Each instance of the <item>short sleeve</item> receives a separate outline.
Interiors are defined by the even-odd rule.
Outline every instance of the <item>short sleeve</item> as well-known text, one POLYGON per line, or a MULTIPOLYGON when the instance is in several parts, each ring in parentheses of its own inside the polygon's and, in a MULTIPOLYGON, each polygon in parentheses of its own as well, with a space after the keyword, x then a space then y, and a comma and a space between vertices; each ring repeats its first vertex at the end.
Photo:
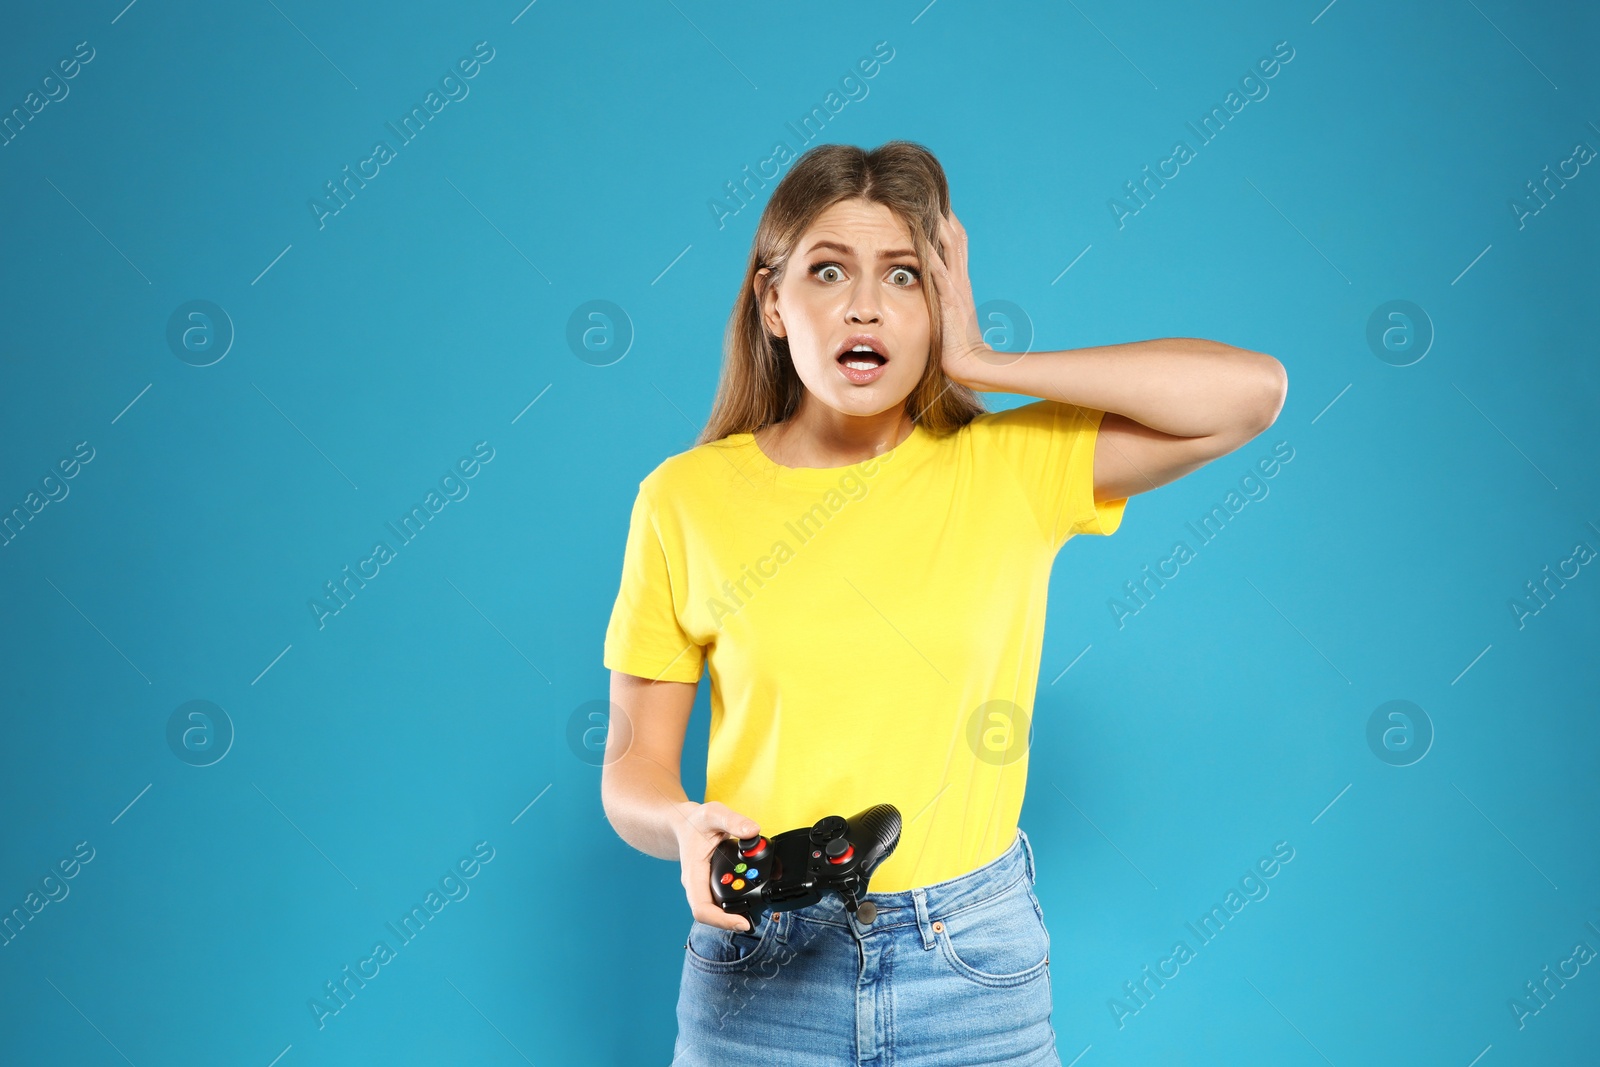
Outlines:
POLYGON ((979 416, 1001 460, 1010 467, 1031 506, 1040 528, 1052 547, 1059 549, 1070 537, 1078 533, 1110 535, 1120 526, 1127 498, 1094 502, 1094 453, 1104 411, 1044 399, 1002 411, 979 416))
POLYGON ((624 554, 620 585, 605 635, 603 661, 605 668, 653 680, 696 682, 700 678, 705 651, 682 630, 675 606, 673 579, 653 503, 647 490, 642 484, 633 506, 624 554))

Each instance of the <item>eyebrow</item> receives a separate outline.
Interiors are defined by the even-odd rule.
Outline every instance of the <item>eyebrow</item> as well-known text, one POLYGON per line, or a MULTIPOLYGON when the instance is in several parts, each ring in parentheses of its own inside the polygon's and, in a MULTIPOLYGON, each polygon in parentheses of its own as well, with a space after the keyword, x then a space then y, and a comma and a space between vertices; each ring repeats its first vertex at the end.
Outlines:
MULTIPOLYGON (((850 246, 827 239, 819 241, 810 248, 808 255, 826 248, 835 249, 853 258, 857 253, 850 246)), ((879 259, 902 258, 916 258, 916 251, 909 249, 893 249, 879 252, 879 259)))

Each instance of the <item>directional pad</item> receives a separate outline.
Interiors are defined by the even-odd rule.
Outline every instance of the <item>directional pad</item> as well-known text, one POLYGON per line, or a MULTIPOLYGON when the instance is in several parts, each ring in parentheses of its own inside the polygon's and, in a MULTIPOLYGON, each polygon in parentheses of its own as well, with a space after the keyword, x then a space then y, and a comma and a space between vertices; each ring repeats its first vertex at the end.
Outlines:
POLYGON ((841 817, 835 815, 825 817, 817 822, 811 829, 809 835, 813 842, 821 843, 829 838, 835 837, 845 834, 848 829, 847 821, 841 817))

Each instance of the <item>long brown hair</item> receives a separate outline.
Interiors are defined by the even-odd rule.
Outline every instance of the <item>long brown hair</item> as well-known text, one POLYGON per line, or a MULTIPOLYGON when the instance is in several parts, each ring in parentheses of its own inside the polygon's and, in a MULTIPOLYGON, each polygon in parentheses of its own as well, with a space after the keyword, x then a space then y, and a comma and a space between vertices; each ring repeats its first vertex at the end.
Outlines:
MULTIPOLYGON (((761 277, 761 292, 783 281, 793 249, 815 218, 834 203, 856 197, 884 205, 908 226, 919 261, 926 264, 939 253, 938 222, 949 210, 948 184, 943 168, 931 152, 920 144, 896 139, 869 151, 847 144, 819 144, 801 155, 775 189, 758 222, 746 268, 725 333, 723 365, 713 408, 696 444, 705 444, 735 434, 752 432, 793 415, 805 389, 791 362, 787 339, 769 334, 762 320, 755 282, 761 277)), ((906 400, 912 419, 937 436, 952 432, 986 410, 974 391, 949 379, 937 358, 942 345, 938 300, 933 284, 923 286, 931 326, 930 351, 925 372, 906 400)))

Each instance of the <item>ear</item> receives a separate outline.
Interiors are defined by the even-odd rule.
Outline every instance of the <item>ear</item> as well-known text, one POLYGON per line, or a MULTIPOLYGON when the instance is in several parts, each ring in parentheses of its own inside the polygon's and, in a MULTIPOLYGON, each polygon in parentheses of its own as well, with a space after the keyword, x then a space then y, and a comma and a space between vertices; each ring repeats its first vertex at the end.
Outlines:
POLYGON ((762 320, 767 330, 776 337, 786 337, 786 329, 777 310, 777 287, 765 281, 771 274, 771 267, 760 267, 757 272, 757 278, 752 283, 760 308, 762 320))

